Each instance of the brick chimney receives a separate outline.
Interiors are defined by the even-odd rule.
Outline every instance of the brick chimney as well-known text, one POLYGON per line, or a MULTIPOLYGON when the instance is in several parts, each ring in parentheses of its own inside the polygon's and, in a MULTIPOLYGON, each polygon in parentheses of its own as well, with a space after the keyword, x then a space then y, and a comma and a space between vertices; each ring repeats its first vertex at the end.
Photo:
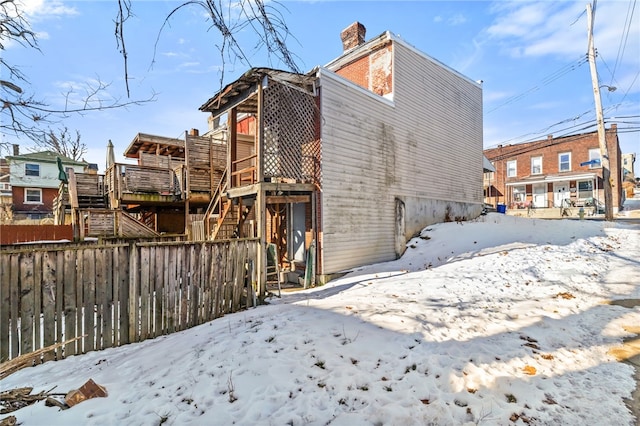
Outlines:
POLYGON ((345 52, 353 48, 363 44, 365 41, 366 28, 360 23, 356 21, 352 24, 343 30, 340 34, 343 46, 343 51, 345 52))
POLYGON ((19 154, 19 145, 17 144, 13 144, 13 156, 18 156, 19 154))
POLYGON ((190 136, 194 136, 195 137, 199 136, 199 130, 194 128, 192 128, 191 130, 190 128, 189 134, 190 136))

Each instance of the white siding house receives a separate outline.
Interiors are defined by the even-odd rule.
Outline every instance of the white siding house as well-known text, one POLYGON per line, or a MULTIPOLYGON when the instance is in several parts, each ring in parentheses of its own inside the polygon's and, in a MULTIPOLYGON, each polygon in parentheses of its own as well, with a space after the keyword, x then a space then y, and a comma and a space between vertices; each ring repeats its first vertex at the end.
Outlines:
POLYGON ((20 155, 8 156, 10 172, 10 182, 12 190, 12 200, 14 216, 23 214, 33 218, 39 218, 52 213, 53 200, 58 193, 58 188, 60 184, 57 158, 60 157, 64 169, 72 169, 77 173, 82 173, 88 163, 75 161, 51 151, 44 151, 20 155))
POLYGON ((380 96, 329 70, 333 64, 319 70, 322 152, 322 270, 327 274, 369 263, 390 260, 401 254, 408 239, 427 225, 448 220, 470 219, 479 215, 482 208, 482 91, 480 85, 422 53, 391 34, 386 34, 356 48, 366 55, 376 47, 370 44, 387 45, 391 63, 392 91, 380 96))

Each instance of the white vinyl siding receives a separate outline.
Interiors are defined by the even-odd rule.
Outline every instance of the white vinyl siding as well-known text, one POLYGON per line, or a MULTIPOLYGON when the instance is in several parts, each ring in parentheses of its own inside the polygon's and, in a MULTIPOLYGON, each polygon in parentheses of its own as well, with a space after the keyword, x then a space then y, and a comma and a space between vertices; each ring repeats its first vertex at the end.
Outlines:
POLYGON ((380 141, 381 124, 394 109, 349 84, 327 77, 322 80, 322 204, 323 273, 333 273, 359 265, 394 259, 394 200, 388 188, 383 185, 385 180, 384 161, 380 161, 384 150, 380 141))
MULTIPOLYGON (((481 88, 476 84, 445 68, 404 45, 394 43, 394 61, 393 102, 366 91, 326 70, 321 70, 322 158, 322 213, 323 273, 328 274, 370 263, 395 259, 396 213, 396 198, 410 200, 407 211, 415 215, 420 211, 423 226, 442 220, 428 220, 434 214, 428 203, 441 201, 479 206, 478 214, 482 203, 482 180, 483 176, 481 88)), ((444 204, 440 209, 444 215, 444 204)))

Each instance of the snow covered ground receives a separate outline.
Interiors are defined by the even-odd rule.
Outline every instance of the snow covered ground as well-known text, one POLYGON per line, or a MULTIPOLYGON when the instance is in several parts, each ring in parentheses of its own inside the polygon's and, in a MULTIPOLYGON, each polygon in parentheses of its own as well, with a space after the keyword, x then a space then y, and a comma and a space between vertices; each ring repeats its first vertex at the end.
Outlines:
POLYGON ((286 294, 269 305, 231 315, 187 331, 128 346, 88 354, 19 371, 0 382, 1 390, 33 385, 35 391, 65 392, 79 387, 90 378, 107 388, 108 397, 89 400, 64 411, 38 403, 13 413, 22 425, 162 425, 431 425, 573 425, 636 424, 622 398, 629 398, 636 385, 631 366, 616 361, 607 351, 620 345, 629 328, 640 326, 640 305, 630 308, 604 303, 613 299, 640 299, 640 227, 596 221, 526 219, 492 213, 473 222, 434 224, 409 243, 406 254, 397 261, 363 267, 320 288, 286 294))

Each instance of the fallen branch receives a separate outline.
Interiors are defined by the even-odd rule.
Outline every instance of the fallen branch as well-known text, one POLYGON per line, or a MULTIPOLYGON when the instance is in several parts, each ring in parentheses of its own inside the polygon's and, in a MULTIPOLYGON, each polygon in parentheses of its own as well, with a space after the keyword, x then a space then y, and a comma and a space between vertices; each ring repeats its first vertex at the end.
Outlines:
POLYGON ((0 380, 24 368, 33 366, 40 357, 43 354, 85 337, 85 335, 70 339, 66 341, 54 344, 27 354, 24 354, 0 364, 0 380))
POLYGON ((39 401, 52 398, 50 396, 63 396, 66 394, 50 393, 50 391, 43 391, 39 393, 31 395, 32 387, 23 387, 1 392, 0 393, 0 404, 3 408, 0 408, 0 414, 6 414, 15 411, 39 401))

